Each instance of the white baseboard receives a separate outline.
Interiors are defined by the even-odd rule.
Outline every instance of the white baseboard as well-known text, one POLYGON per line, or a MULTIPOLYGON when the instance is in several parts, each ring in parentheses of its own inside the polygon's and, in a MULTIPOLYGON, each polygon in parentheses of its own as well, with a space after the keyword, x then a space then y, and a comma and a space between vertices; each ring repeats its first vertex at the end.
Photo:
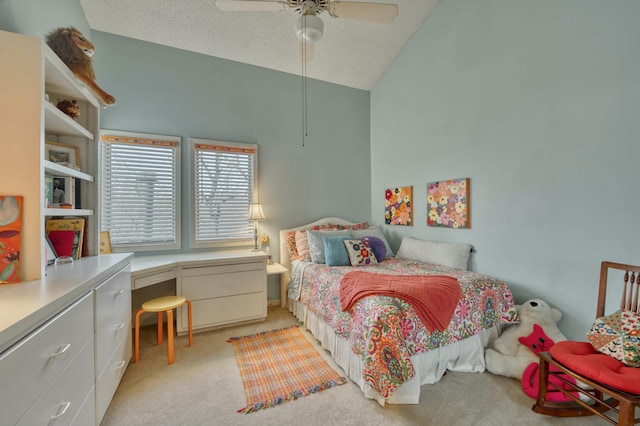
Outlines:
POLYGON ((281 302, 280 299, 274 299, 272 300, 268 300, 268 305, 269 307, 274 306, 280 306, 281 302))

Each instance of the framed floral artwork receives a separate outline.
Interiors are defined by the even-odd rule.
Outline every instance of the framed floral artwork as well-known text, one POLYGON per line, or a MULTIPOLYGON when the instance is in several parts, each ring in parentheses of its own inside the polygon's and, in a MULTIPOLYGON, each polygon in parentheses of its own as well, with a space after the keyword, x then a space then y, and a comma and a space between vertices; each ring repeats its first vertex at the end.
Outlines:
POLYGON ((450 180, 433 182, 427 184, 427 225, 437 227, 460 228, 470 228, 469 203, 469 178, 451 179, 450 180))
POLYGON ((408 186, 404 187, 385 189, 385 224, 394 225, 413 226, 413 209, 412 186, 408 186))

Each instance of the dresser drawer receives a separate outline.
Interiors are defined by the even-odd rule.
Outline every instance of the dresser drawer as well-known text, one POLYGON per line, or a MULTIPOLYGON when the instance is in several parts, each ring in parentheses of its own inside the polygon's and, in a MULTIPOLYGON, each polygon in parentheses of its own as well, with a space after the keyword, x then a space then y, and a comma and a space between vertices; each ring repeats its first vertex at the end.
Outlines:
POLYGON ((124 268, 95 289, 96 329, 96 371, 98 375, 104 368, 113 351, 122 340, 131 336, 131 306, 130 275, 129 268, 124 268))
POLYGON ((152 274, 137 278, 133 279, 133 288, 134 290, 176 278, 176 269, 172 268, 164 271, 157 272, 152 274))
POLYGON ((260 271, 265 269, 263 262, 248 262, 250 263, 245 263, 200 267, 192 267, 182 268, 181 275, 183 277, 195 277, 204 275, 223 274, 231 273, 235 272, 252 271, 256 270, 260 271))
POLYGON ((95 418, 95 388, 92 388, 90 392, 85 399, 84 403, 80 409, 80 410, 72 422, 72 426, 83 426, 92 425, 96 423, 95 418))
POLYGON ((254 270, 221 274, 208 275, 185 277, 181 278, 182 295, 192 301, 203 299, 236 295, 265 291, 266 287, 266 273, 261 269, 259 270, 254 270))
MULTIPOLYGON (((201 328, 212 327, 229 323, 255 319, 265 318, 267 314, 266 292, 262 292, 204 300, 200 300, 193 302, 193 319, 194 329, 201 328)), ((187 324, 187 308, 181 310, 180 332, 188 331, 187 324)))
POLYGON ((113 356, 107 362, 105 369, 100 373, 96 382, 96 413, 99 424, 101 421, 124 374, 132 355, 132 340, 129 338, 122 341, 118 347, 113 352, 113 356))
POLYGON ((89 341, 80 352, 41 397, 20 420, 18 425, 23 426, 43 425, 54 426, 70 425, 72 421, 80 411, 87 397, 92 392, 94 372, 93 367, 93 345, 89 341))
MULTIPOLYGON (((80 352, 84 347, 89 353, 89 358, 93 361, 93 300, 89 293, 38 328, 0 356, 0 403, 2 407, 2 421, 14 425, 20 418, 80 352)), ((93 377, 92 370, 87 377, 93 377)))

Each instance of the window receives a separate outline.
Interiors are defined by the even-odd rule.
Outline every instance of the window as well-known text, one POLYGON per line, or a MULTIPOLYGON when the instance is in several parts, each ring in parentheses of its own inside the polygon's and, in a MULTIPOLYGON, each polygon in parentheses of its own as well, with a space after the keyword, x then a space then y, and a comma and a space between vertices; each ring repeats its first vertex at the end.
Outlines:
POLYGON ((238 244, 253 241, 253 227, 248 218, 249 208, 255 196, 257 185, 257 145, 197 139, 191 139, 191 163, 192 169, 191 190, 192 194, 191 243, 193 247, 238 244))
POLYGON ((113 251, 138 251, 180 249, 180 189, 179 168, 180 138, 176 137, 109 131, 101 131, 101 231, 109 231, 113 251))

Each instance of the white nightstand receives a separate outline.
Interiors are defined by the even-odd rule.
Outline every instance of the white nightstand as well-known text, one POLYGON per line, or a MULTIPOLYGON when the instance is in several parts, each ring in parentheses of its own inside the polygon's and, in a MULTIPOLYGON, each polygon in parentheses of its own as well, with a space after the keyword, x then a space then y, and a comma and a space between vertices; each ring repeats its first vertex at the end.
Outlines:
MULTIPOLYGON (((288 269, 278 263, 267 264, 267 275, 279 275, 288 271, 288 269)), ((282 307, 286 307, 287 287, 281 283, 281 299, 280 299, 282 307)))
POLYGON ((267 275, 275 275, 287 272, 287 268, 278 263, 274 263, 272 264, 268 264, 267 267, 267 275))

